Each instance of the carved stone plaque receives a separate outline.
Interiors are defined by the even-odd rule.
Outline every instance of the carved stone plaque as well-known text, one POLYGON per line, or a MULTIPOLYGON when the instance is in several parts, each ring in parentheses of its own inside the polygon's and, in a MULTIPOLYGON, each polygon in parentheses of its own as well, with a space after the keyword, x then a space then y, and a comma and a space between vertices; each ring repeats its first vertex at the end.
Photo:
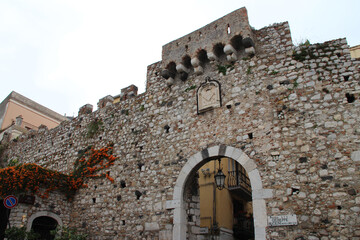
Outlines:
POLYGON ((220 85, 216 80, 212 80, 208 77, 207 77, 205 82, 201 84, 197 91, 197 95, 198 113, 201 113, 212 109, 221 106, 221 102, 220 85))

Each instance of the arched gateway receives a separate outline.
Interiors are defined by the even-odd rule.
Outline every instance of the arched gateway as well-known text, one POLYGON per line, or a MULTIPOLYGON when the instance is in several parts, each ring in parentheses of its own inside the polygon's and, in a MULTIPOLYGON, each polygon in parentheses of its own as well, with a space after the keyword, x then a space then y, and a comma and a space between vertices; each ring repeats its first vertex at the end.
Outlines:
MULTIPOLYGON (((50 225, 52 225, 53 221, 57 222, 55 228, 57 225, 62 226, 63 226, 63 223, 61 219, 57 214, 47 211, 42 211, 40 212, 34 213, 29 219, 27 224, 26 227, 26 231, 30 231, 32 228, 35 220, 37 219, 44 218, 48 218, 49 220, 50 225)), ((52 228, 51 230, 53 230, 52 228)))
POLYGON ((244 167, 250 179, 252 190, 252 197, 255 238, 257 240, 266 239, 267 214, 266 209, 265 199, 273 197, 273 189, 263 189, 260 175, 255 162, 251 159, 241 150, 230 146, 221 145, 219 146, 213 146, 195 154, 189 158, 187 162, 181 170, 177 179, 174 189, 173 200, 167 202, 167 209, 174 209, 173 230, 173 240, 181 240, 186 239, 186 234, 187 220, 183 197, 185 186, 191 172, 198 169, 201 165, 210 159, 216 157, 227 157, 235 160, 244 167))

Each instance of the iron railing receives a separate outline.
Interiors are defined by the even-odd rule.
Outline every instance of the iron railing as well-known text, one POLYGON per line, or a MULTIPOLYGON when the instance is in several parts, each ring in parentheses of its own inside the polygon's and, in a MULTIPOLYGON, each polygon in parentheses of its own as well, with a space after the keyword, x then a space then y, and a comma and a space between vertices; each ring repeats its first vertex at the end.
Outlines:
POLYGON ((228 189, 233 190, 231 189, 236 189, 241 188, 248 191, 249 192, 251 192, 251 188, 250 181, 246 174, 244 172, 238 171, 228 171, 228 189))

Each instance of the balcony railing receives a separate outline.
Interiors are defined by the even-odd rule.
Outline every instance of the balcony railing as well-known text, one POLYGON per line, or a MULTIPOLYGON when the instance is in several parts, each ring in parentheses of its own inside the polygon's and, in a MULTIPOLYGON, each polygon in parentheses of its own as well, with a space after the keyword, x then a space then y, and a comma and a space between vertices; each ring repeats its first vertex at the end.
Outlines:
POLYGON ((248 178, 244 172, 236 171, 228 171, 228 189, 231 190, 237 189, 241 189, 245 191, 249 194, 251 194, 251 187, 249 178, 248 178))

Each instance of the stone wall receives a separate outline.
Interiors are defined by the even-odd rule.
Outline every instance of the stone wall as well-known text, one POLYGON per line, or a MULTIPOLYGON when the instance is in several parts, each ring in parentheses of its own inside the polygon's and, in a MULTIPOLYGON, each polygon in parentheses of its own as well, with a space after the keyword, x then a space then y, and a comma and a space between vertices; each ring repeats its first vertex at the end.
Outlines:
MULTIPOLYGON (((15 158, 25 162, 33 162, 66 173, 71 171, 79 151, 91 146, 98 148, 104 147, 110 142, 114 143, 114 154, 119 158, 109 170, 116 182, 112 183, 106 179, 92 179, 88 181, 88 188, 81 189, 70 204, 61 195, 53 195, 47 200, 36 199, 37 206, 20 207, 12 211, 11 221, 17 224, 21 222, 20 216, 25 215, 29 218, 36 210, 48 208, 49 201, 54 204, 64 223, 80 228, 89 233, 92 239, 171 239, 174 223, 174 208, 167 205, 168 201, 174 199, 175 183, 182 168, 191 156, 211 146, 225 145, 240 149, 253 161, 260 175, 262 187, 272 192, 266 200, 266 216, 297 214, 298 226, 266 227, 266 239, 360 239, 359 214, 359 182, 360 150, 359 99, 359 61, 351 60, 346 39, 340 39, 319 44, 294 47, 291 38, 289 26, 286 22, 251 31, 256 52, 253 57, 242 50, 236 51, 236 59, 229 63, 227 58, 220 58, 203 63, 203 73, 198 74, 191 68, 185 81, 177 74, 171 84, 167 84, 161 73, 165 67, 161 61, 148 66, 147 89, 145 93, 123 100, 116 104, 107 103, 95 112, 84 111, 72 121, 64 122, 54 129, 32 132, 19 138, 17 143, 12 143, 6 154, 9 160, 15 158), (197 115, 196 90, 207 76, 221 84, 222 106, 197 115), (95 120, 102 122, 101 129, 89 138, 89 124, 95 120)), ((225 46, 231 36, 223 40, 225 46)))

